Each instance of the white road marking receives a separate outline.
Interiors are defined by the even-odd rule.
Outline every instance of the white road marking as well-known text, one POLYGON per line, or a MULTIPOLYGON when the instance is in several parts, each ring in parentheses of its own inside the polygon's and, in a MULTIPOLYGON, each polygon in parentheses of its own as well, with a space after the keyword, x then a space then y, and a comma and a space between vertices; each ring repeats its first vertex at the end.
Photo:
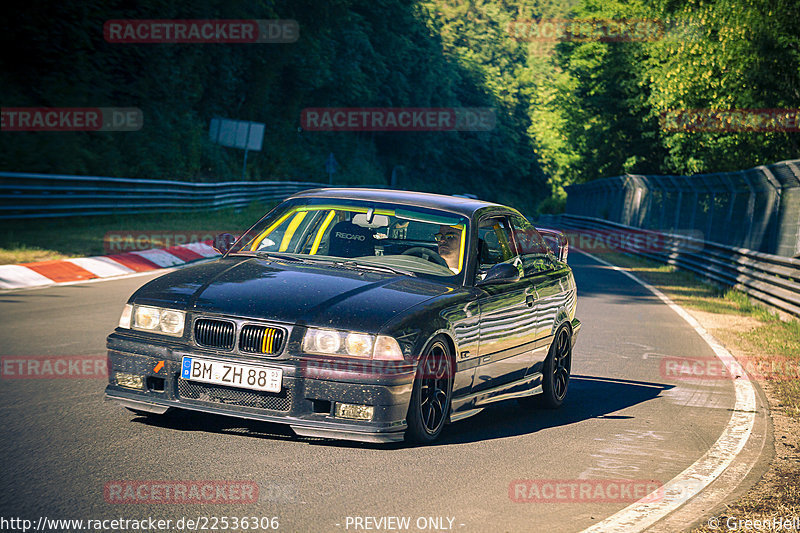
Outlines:
MULTIPOLYGON (((636 532, 644 530, 663 518, 700 492, 723 473, 745 446, 754 426, 756 405, 755 390, 747 377, 734 380, 735 402, 732 415, 723 433, 704 455, 657 491, 632 504, 600 522, 588 528, 582 532, 636 532)), ((627 276, 650 291, 686 321, 710 347, 731 373, 740 366, 733 356, 690 315, 659 290, 634 275, 591 254, 579 250, 575 250, 627 276)))

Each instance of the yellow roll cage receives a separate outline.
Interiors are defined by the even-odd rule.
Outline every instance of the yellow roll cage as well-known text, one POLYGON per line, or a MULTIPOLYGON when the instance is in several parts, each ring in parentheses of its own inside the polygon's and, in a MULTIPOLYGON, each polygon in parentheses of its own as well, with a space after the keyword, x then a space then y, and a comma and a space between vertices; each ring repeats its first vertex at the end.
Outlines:
MULTIPOLYGON (((346 211, 352 213, 368 213, 369 209, 355 206, 327 205, 316 205, 314 206, 299 206, 292 209, 283 215, 258 235, 253 241, 249 248, 250 251, 256 251, 262 242, 277 228, 291 216, 293 216, 281 240, 278 252, 285 252, 295 232, 310 211, 328 211, 328 213, 316 232, 309 255, 316 255, 326 230, 335 217, 337 211, 346 211)), ((458 265, 459 273, 462 269, 466 240, 466 228, 464 224, 448 225, 448 226, 461 231, 458 265)), ((395 216, 395 210, 375 209, 374 214, 395 216)))

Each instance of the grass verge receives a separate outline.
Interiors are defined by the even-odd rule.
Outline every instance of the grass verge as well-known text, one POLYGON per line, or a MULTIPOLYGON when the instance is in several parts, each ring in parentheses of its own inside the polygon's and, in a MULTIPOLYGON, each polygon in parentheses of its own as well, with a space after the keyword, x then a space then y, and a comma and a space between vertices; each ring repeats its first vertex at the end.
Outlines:
POLYGON ((4 222, 0 231, 0 264, 14 264, 118 253, 135 249, 160 248, 197 240, 199 236, 214 235, 222 232, 239 233, 247 229, 274 206, 275 202, 261 204, 252 204, 245 208, 210 211, 172 212, 165 213, 76 217, 4 222))
POLYGON ((639 257, 616 253, 603 254, 603 259, 628 270, 662 291, 676 303, 686 309, 716 338, 738 358, 779 369, 779 373, 768 374, 760 383, 769 401, 775 440, 775 457, 769 469, 758 483, 742 498, 728 505, 722 514, 715 516, 717 528, 707 525, 693 530, 694 533, 707 533, 729 530, 728 524, 738 531, 774 531, 775 520, 792 520, 800 515, 800 381, 796 373, 800 365, 800 323, 797 319, 781 315, 751 300, 743 293, 702 282, 693 274, 639 257), (782 361, 781 365, 775 366, 774 361, 782 361))

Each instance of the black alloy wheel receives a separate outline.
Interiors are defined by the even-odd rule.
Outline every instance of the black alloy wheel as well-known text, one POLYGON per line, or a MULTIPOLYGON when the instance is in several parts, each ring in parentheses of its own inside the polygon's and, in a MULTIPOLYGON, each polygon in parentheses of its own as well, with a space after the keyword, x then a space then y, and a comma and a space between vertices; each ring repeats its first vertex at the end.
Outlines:
POLYGON ((453 370, 453 365, 449 347, 444 339, 437 337, 431 344, 420 360, 415 378, 407 419, 408 425, 406 439, 412 442, 424 444, 432 442, 440 435, 448 416, 451 402, 453 370))
POLYGON ((561 407, 567 393, 571 369, 572 348, 569 328, 563 325, 557 332, 551 345, 548 355, 543 364, 542 373, 542 394, 521 398, 518 401, 524 406, 533 406, 554 409, 561 407))

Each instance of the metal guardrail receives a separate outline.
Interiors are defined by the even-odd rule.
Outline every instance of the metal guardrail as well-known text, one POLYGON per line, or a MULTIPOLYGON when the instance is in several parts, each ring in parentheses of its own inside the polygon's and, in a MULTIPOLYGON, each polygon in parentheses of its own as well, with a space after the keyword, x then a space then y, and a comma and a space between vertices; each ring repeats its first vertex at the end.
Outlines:
POLYGON ((720 284, 737 289, 756 299, 790 314, 800 317, 800 259, 783 257, 696 239, 680 235, 660 233, 591 217, 573 215, 543 216, 536 224, 564 231, 572 237, 570 246, 581 249, 580 238, 575 239, 575 233, 607 240, 609 232, 618 232, 627 238, 614 239, 620 243, 619 251, 631 253, 676 266, 693 272, 720 284), (644 243, 659 242, 658 246, 644 243))
POLYGON ((788 257, 800 256, 800 158, 733 172, 724 172, 686 176, 660 175, 628 175, 605 178, 565 187, 567 193, 566 212, 575 215, 594 217, 645 229, 676 232, 687 230, 699 230, 710 241, 788 257))
POLYGON ((212 210, 234 207, 243 207, 253 202, 282 199, 303 190, 329 186, 322 183, 287 181, 271 181, 200 183, 178 181, 158 180, 0 172, 0 220, 138 213, 202 209, 212 210))

